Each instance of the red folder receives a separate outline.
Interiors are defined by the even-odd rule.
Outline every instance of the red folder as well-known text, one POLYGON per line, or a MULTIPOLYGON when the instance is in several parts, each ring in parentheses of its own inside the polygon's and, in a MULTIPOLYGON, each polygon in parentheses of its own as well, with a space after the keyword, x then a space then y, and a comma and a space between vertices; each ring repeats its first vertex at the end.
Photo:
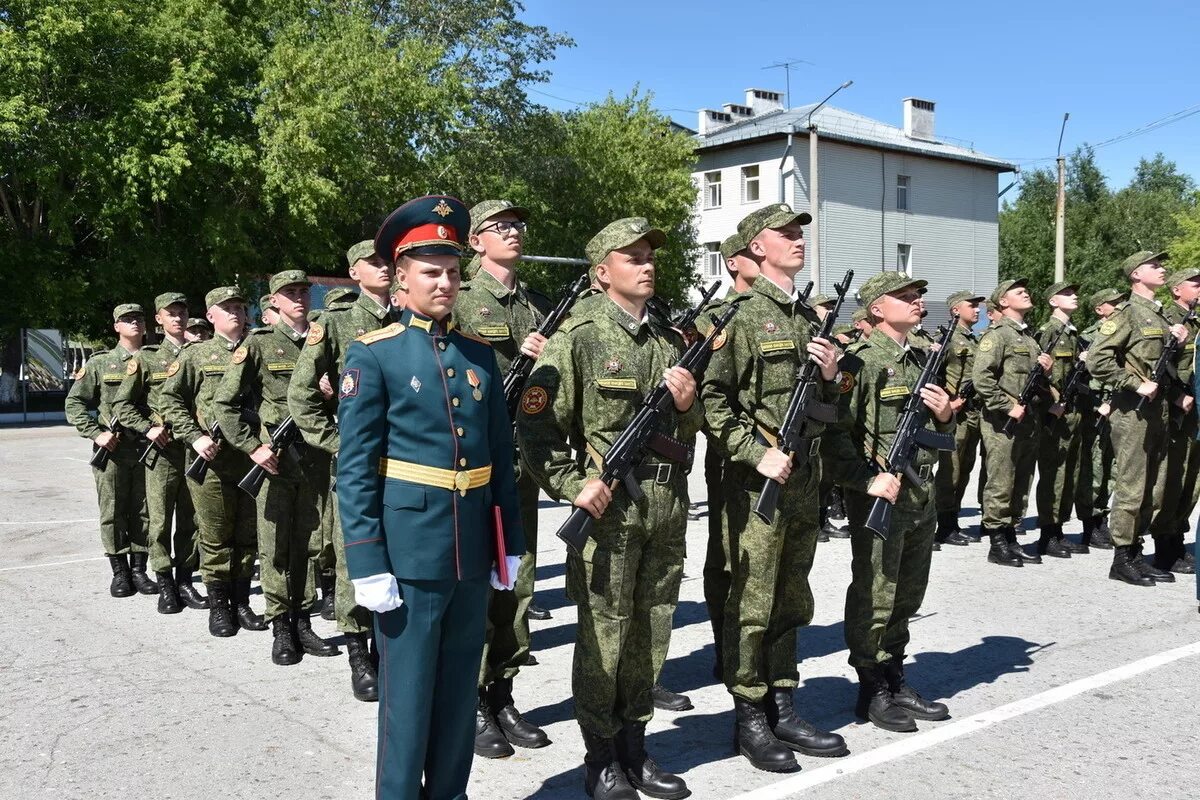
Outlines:
POLYGON ((507 564, 507 556, 501 510, 498 506, 493 506, 493 529, 496 557, 497 576, 502 584, 509 585, 510 581, 507 564))

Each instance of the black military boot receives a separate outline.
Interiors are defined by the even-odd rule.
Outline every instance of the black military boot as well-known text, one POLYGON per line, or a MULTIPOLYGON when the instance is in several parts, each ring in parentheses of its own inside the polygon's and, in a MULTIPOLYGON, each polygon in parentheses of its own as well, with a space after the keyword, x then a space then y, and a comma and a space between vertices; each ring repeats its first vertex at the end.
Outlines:
POLYGON ((734 696, 736 718, 735 737, 735 751, 747 758, 753 766, 761 770, 776 772, 791 771, 797 769, 798 765, 790 748, 781 742, 772 731, 762 705, 734 696))
POLYGON ((909 713, 914 719, 936 721, 947 719, 949 715, 948 707, 944 703, 927 701, 906 683, 902 658, 894 657, 884 664, 884 673, 893 703, 909 713))
POLYGON ((329 657, 340 655, 340 651, 336 646, 317 635, 312 629, 310 620, 307 614, 302 612, 294 617, 294 625, 296 638, 304 653, 317 657, 329 657))
POLYGON ((144 595, 157 595, 160 591, 157 583, 148 577, 147 570, 148 554, 144 552, 131 553, 129 557, 132 583, 137 592, 144 595))
POLYGON ((255 613, 252 609, 249 602, 250 579, 240 579, 233 582, 232 587, 233 594, 232 599, 238 626, 247 630, 262 631, 267 629, 267 625, 262 616, 255 613))
POLYGON ((613 739, 599 736, 581 728, 585 749, 585 793, 594 800, 639 800, 639 796, 629 783, 617 759, 613 739))
POLYGON ((209 601, 194 588, 192 570, 185 567, 175 567, 175 581, 177 592, 181 601, 191 609, 200 610, 209 609, 209 601))
POLYGON ((1023 561, 1012 553, 1009 549, 1004 528, 992 529, 983 528, 984 532, 989 536, 990 544, 987 560, 992 563, 1004 566, 1017 567, 1023 567, 1023 561))
POLYGON ((959 531, 956 514, 947 514, 938 516, 938 525, 934 540, 940 544, 946 544, 956 546, 966 546, 971 540, 959 531))
POLYGON ((332 574, 321 573, 319 577, 323 604, 320 613, 321 618, 328 621, 332 621, 336 619, 336 577, 332 574))
POLYGON ((110 595, 115 598, 129 597, 136 593, 132 583, 127 555, 107 555, 113 576, 110 586, 110 595))
POLYGON ((1098 549, 1113 549, 1114 545, 1111 539, 1111 533, 1109 528, 1107 515, 1099 515, 1092 518, 1093 529, 1090 538, 1089 545, 1098 549))
POLYGON ((778 740, 797 752, 816 757, 837 757, 846 754, 847 750, 844 738, 836 733, 820 731, 812 724, 802 719, 795 713, 792 689, 787 687, 772 687, 765 703, 765 711, 769 725, 778 740))
POLYGON ((182 608, 173 577, 172 572, 168 571, 156 572, 159 591, 157 606, 157 611, 162 614, 174 614, 182 612, 182 608))
POLYGON ((1109 574, 1110 579, 1123 581, 1130 584, 1140 586, 1153 586, 1155 582, 1137 570, 1131 561, 1131 546, 1114 546, 1113 562, 1109 574))
POLYGON ((215 637, 230 637, 236 635, 238 626, 231 609, 229 589, 229 584, 217 581, 213 581, 208 584, 209 599, 209 633, 215 637))
POLYGON ((1031 555, 1025 551, 1023 547, 1017 542, 1015 527, 1006 527, 1004 534, 1008 549, 1011 554, 1022 561, 1034 564, 1042 564, 1041 556, 1036 554, 1031 555))
POLYGON ((656 683, 652 686, 651 695, 654 707, 663 710, 679 712, 693 709, 694 707, 688 696, 670 691, 660 684, 656 683))
POLYGON ((1078 554, 1090 554, 1090 548, 1089 543, 1091 531, 1088 530, 1086 520, 1084 520, 1084 531, 1078 544, 1069 539, 1064 535, 1061 540, 1063 544, 1073 555, 1078 554))
POLYGON ((1157 583, 1174 583, 1176 579, 1174 575, 1167 571, 1159 569, 1145 560, 1142 549, 1142 544, 1139 537, 1131 547, 1131 553, 1130 562, 1134 569, 1144 576, 1157 583))
POLYGON ((345 637, 349 663, 351 671, 352 689, 355 698, 364 702, 377 702, 379 698, 376 667, 368 649, 368 638, 366 633, 347 633, 345 637))
POLYGON ((1182 535, 1169 536, 1155 537, 1156 549, 1153 561, 1153 566, 1160 571, 1181 574, 1195 574, 1194 565, 1186 560, 1187 552, 1182 535))
POLYGON ((531 600, 527 609, 526 615, 528 619, 540 621, 548 620, 552 618, 551 612, 540 606, 535 601, 531 600))
POLYGON ((509 679, 496 679, 488 688, 488 707, 508 742, 522 748, 535 749, 547 746, 551 743, 546 733, 541 728, 525 719, 516 708, 512 694, 513 680, 509 679))
POLYGON ((855 710, 856 716, 886 730, 896 732, 912 732, 918 729, 911 712, 897 704, 890 690, 881 664, 871 668, 856 668, 860 682, 859 691, 855 710))
POLYGON ((476 726, 474 744, 474 753, 479 756, 491 759, 507 758, 516 752, 505 737, 489 707, 488 698, 488 688, 479 689, 476 717, 476 726))
POLYGON ((691 793, 684 780, 680 777, 664 770, 647 754, 644 744, 646 722, 632 722, 625 725, 615 738, 615 745, 619 763, 630 784, 638 791, 651 797, 667 800, 677 800, 688 797, 691 793))
POLYGON ((1047 524, 1041 526, 1037 550, 1037 554, 1058 558, 1070 558, 1072 553, 1062 544, 1062 526, 1057 524, 1047 524))
POLYGON ((293 665, 301 662, 303 655, 296 640, 294 627, 289 613, 282 613, 270 621, 273 639, 271 660, 275 665, 293 665))

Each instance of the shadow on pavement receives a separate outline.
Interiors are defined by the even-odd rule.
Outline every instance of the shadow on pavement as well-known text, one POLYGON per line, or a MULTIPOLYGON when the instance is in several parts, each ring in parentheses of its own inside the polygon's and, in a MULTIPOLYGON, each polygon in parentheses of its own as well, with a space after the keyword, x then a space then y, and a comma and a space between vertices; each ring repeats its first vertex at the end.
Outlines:
POLYGON ((981 684, 990 684, 1005 674, 1027 672, 1034 662, 1031 656, 1037 651, 1054 646, 1055 642, 1041 645, 1016 636, 985 636, 979 643, 955 652, 921 652, 912 655, 905 667, 905 678, 928 699, 949 698, 981 684))

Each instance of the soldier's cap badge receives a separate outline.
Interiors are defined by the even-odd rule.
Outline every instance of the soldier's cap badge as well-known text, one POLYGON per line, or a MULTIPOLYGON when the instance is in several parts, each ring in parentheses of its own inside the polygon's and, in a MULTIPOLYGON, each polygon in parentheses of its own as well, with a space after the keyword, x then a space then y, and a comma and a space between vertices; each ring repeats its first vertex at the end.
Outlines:
POLYGON ((453 213, 453 211, 450 206, 446 203, 444 199, 439 199, 438 204, 433 208, 433 212, 444 218, 453 213))

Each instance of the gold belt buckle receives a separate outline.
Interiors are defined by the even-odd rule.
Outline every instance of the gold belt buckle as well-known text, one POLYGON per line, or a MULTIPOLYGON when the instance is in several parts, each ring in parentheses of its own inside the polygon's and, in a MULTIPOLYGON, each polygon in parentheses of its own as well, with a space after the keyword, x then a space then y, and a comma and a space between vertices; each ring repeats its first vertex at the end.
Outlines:
POLYGON ((454 485, 455 489, 460 492, 460 496, 464 496, 470 487, 471 480, 469 474, 465 471, 459 471, 455 472, 454 485))

